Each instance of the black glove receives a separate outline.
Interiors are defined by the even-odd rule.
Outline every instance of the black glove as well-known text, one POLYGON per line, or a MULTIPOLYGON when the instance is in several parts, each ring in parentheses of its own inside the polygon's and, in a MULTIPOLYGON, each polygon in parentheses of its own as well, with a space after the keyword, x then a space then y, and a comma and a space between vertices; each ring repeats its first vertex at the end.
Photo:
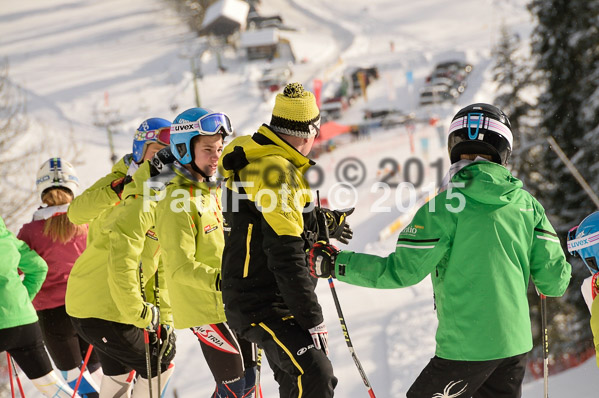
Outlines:
POLYGON ((324 278, 335 277, 334 273, 335 271, 335 263, 336 257, 339 251, 336 247, 324 241, 318 241, 307 251, 308 263, 310 271, 310 275, 316 278, 324 278))
POLYGON ((173 163, 176 159, 172 153, 170 147, 165 147, 156 153, 150 161, 150 173, 152 177, 153 177, 161 173, 165 166, 173 163))
POLYGON ((174 330, 171 326, 160 324, 160 333, 156 332, 150 333, 150 343, 152 346, 152 351, 154 356, 162 355, 162 362, 170 362, 174 358, 176 351, 176 335, 174 330))
POLYGON ((340 210, 332 210, 324 208, 317 208, 325 218, 329 233, 329 237, 337 239, 341 243, 345 244, 349 243, 349 241, 353 236, 353 232, 346 221, 347 217, 354 212, 355 208, 344 209, 340 210))
POLYGON ((119 199, 122 199, 122 193, 126 184, 132 181, 132 177, 128 175, 127 176, 119 178, 111 182, 110 186, 112 190, 116 193, 119 199))

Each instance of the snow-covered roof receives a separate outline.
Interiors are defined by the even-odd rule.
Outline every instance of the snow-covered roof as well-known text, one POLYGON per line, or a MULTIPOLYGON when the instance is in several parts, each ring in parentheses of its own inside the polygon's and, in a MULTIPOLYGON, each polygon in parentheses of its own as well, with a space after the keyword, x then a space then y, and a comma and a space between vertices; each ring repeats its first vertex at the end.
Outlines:
POLYGON ((225 17, 240 24, 241 28, 244 29, 245 27, 250 6, 247 2, 240 0, 221 0, 209 6, 206 11, 202 25, 202 29, 208 26, 213 22, 220 17, 225 17))
POLYGON ((273 45, 279 42, 279 30, 276 28, 269 28, 265 29, 246 31, 241 34, 240 41, 240 47, 243 48, 260 46, 269 45, 273 45))

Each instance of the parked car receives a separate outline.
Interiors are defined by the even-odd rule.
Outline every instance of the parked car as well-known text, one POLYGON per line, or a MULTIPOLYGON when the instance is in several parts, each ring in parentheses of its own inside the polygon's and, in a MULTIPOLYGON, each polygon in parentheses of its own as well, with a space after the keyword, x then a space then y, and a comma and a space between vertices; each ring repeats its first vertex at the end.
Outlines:
POLYGON ((408 114, 401 112, 396 112, 390 114, 383 118, 381 122, 381 127, 387 129, 406 124, 416 118, 414 113, 408 113, 408 114))
POLYGON ((470 64, 464 63, 460 61, 450 61, 437 64, 435 68, 431 74, 426 79, 427 83, 437 77, 444 77, 453 79, 457 81, 464 81, 472 70, 472 66, 470 64))
POLYGON ((287 83, 289 78, 293 75, 290 66, 277 66, 265 70, 262 76, 258 82, 258 88, 265 90, 276 91, 287 83))
POLYGON ((460 94, 464 92, 467 84, 465 79, 459 81, 451 78, 445 77, 436 77, 429 82, 429 86, 442 85, 446 85, 449 89, 453 89, 457 90, 460 94))
POLYGON ((423 88, 420 94, 420 98, 419 102, 421 106, 430 105, 430 104, 446 102, 455 102, 460 93, 455 89, 451 89, 444 85, 435 85, 433 86, 427 86, 423 88))
POLYGON ((320 107, 321 123, 324 123, 330 120, 334 120, 341 117, 343 111, 347 109, 349 105, 349 103, 345 97, 332 97, 334 98, 329 98, 323 101, 320 107))
POLYGON ((436 68, 434 69, 450 69, 455 68, 460 70, 464 70, 466 73, 470 73, 473 69, 472 65, 461 61, 455 60, 451 60, 453 61, 448 61, 437 64, 436 68))

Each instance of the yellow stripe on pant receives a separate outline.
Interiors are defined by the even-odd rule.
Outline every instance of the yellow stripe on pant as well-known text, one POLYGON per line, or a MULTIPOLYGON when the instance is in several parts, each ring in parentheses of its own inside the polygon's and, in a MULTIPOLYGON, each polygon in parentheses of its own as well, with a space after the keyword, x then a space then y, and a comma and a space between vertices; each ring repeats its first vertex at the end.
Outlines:
POLYGON ((273 331, 269 328, 262 322, 258 323, 265 331, 271 335, 273 339, 289 357, 294 365, 295 365, 300 372, 297 382, 298 390, 299 391, 298 398, 301 398, 303 394, 303 390, 301 381, 301 377, 304 373, 302 368, 288 349, 277 337, 273 331))

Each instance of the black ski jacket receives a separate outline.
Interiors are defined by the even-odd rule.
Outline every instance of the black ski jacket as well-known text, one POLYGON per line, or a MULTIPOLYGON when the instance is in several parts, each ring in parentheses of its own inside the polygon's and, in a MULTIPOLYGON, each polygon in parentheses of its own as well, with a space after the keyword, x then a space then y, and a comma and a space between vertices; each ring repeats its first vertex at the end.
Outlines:
POLYGON ((316 280, 309 275, 305 252, 317 239, 317 221, 312 202, 312 194, 303 175, 313 163, 263 124, 253 136, 238 137, 227 145, 221 158, 220 171, 226 180, 226 187, 223 192, 223 210, 225 225, 225 244, 222 267, 222 290, 228 324, 240 332, 264 321, 293 317, 306 330, 323 322, 322 312, 315 293, 316 280))

